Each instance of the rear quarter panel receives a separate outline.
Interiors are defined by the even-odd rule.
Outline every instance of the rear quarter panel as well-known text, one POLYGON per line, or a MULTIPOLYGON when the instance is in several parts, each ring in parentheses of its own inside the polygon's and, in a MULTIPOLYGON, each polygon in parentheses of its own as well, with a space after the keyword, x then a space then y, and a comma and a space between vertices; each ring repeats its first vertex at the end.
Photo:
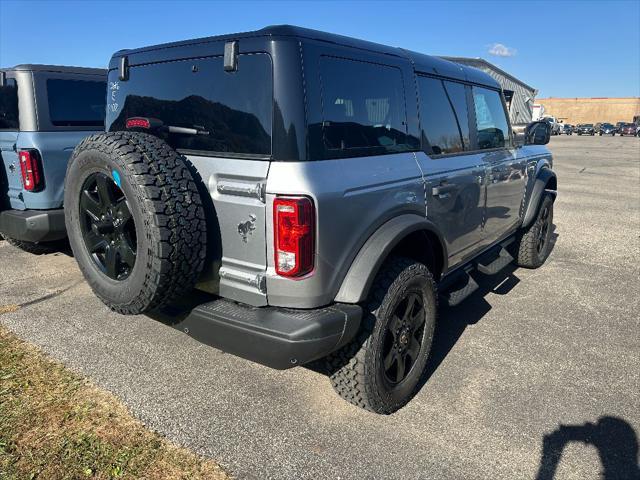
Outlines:
POLYGON ((353 260, 367 239, 385 222, 404 213, 412 213, 425 217, 424 185, 422 175, 413 152, 388 155, 307 162, 272 162, 267 183, 266 207, 267 213, 267 297, 270 305, 306 308, 316 307, 332 302, 353 260), (277 276, 275 272, 273 234, 273 202, 276 195, 304 195, 312 198, 316 208, 316 249, 315 270, 307 276, 299 279, 290 279, 277 276))
POLYGON ((9 197, 11 208, 22 210, 27 209, 50 209, 61 208, 63 203, 64 181, 68 161, 75 147, 84 137, 97 132, 87 131, 58 131, 54 132, 19 132, 16 142, 16 149, 37 149, 40 154, 45 182, 44 190, 37 192, 30 192, 23 190, 19 165, 12 171, 7 172, 9 183, 9 197))

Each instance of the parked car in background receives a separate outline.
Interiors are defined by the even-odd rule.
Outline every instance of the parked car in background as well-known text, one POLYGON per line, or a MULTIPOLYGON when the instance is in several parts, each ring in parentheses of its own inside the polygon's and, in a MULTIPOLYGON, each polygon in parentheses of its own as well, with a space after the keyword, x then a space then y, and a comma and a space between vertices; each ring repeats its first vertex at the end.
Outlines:
POLYGON ((0 234, 10 243, 27 251, 38 253, 48 250, 48 242, 62 239, 66 236, 63 207, 63 190, 67 162, 75 146, 86 136, 104 129, 106 97, 106 70, 100 69, 43 65, 20 65, 0 71, 0 230, 0 234))
POLYGON ((609 123, 601 123, 597 129, 597 131, 600 136, 604 135, 608 135, 615 136, 617 129, 615 126, 609 123))
POLYGON ((591 136, 595 135, 595 129, 593 124, 578 124, 576 128, 576 132, 578 136, 585 135, 591 135, 591 136))
POLYGON ((638 135, 639 131, 638 127, 633 123, 625 123, 620 127, 619 132, 620 136, 634 136, 638 135))
POLYGON ((109 63, 106 133, 91 136, 76 147, 65 180, 65 217, 73 255, 92 289, 104 303, 123 315, 157 311, 197 287, 210 295, 178 318, 176 308, 162 310, 176 328, 227 352, 283 370, 322 358, 338 395, 358 406, 384 415, 401 408, 414 394, 424 376, 437 316, 437 297, 454 306, 479 287, 471 274, 494 275, 513 262, 532 269, 541 266, 549 255, 557 184, 549 149, 550 124, 536 121, 525 128, 524 143, 516 145, 500 84, 486 73, 423 54, 303 28, 277 25, 257 31, 116 52, 109 63))
POLYGON ((545 116, 540 120, 548 122, 551 126, 551 129, 552 135, 560 135, 562 130, 562 124, 556 117, 550 116, 545 116))
POLYGON ((563 124, 563 126, 561 132, 563 134, 568 135, 572 135, 574 130, 574 129, 573 125, 569 124, 563 124))

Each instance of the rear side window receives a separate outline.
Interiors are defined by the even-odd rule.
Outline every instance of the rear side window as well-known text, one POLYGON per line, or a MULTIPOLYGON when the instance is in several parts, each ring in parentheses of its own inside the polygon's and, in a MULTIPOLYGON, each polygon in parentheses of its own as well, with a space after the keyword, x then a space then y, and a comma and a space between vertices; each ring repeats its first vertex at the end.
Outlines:
POLYGON ((328 57, 321 57, 320 61, 323 113, 322 133, 325 147, 329 158, 392 153, 410 150, 406 127, 406 114, 402 74, 398 68, 351 60, 328 57))
POLYGON ((19 130, 18 90, 16 80, 12 78, 7 78, 4 86, 0 86, 0 130, 19 130))
POLYGON ((273 86, 271 58, 266 54, 246 54, 238 57, 238 70, 234 72, 225 72, 222 57, 217 57, 152 64, 130 68, 129 80, 125 82, 118 81, 118 71, 113 71, 109 74, 107 125, 110 131, 125 130, 127 118, 140 117, 156 119, 162 123, 155 133, 162 136, 175 149, 213 155, 227 155, 247 157, 267 157, 271 155, 272 118, 273 110, 273 86), (167 127, 181 127, 183 130, 171 129, 167 127))
POLYGON ((509 137, 508 123, 500 94, 500 93, 494 90, 473 86, 473 93, 479 149, 491 149, 504 147, 509 137))
POLYGON ((466 94, 466 89, 463 84, 449 81, 443 81, 450 100, 456 114, 462 137, 465 150, 470 150, 469 115, 466 94))
POLYGON ((53 126, 87 126, 104 127, 104 123, 106 103, 106 82, 62 79, 48 79, 46 83, 50 121, 53 126))
POLYGON ((469 148, 469 130, 464 85, 450 82, 444 82, 439 79, 427 77, 418 77, 420 100, 420 111, 423 137, 428 141, 434 154, 444 154, 460 152, 469 148), (445 90, 445 83, 449 84, 445 90), (454 112, 454 105, 458 106, 454 112))

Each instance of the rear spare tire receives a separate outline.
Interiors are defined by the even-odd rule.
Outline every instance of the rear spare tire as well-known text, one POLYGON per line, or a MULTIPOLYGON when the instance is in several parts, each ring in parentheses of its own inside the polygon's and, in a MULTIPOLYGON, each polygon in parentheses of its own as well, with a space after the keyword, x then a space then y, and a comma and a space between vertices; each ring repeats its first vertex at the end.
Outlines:
POLYGON ((124 314, 138 314, 162 307, 192 288, 202 270, 206 251, 206 225, 204 211, 196 183, 200 180, 187 159, 179 154, 161 139, 148 134, 133 132, 109 132, 88 137, 77 146, 67 167, 64 202, 66 226, 71 247, 80 269, 96 295, 114 311, 124 314))

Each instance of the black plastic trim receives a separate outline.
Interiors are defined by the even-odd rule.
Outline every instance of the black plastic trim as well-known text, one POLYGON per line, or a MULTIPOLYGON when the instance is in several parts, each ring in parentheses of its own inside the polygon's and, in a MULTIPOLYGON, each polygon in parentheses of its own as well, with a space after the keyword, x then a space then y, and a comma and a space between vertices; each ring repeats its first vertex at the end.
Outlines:
POLYGON ((66 237, 66 231, 63 208, 54 210, 7 210, 0 213, 0 232, 11 238, 22 241, 32 242, 51 241, 60 240, 66 237))
POLYGON ((362 315, 362 309, 359 305, 335 304, 323 308, 308 310, 271 307, 255 307, 230 301, 225 299, 219 299, 194 308, 184 319, 172 326, 182 331, 203 343, 243 358, 277 369, 286 369, 307 363, 325 356, 344 345, 353 338, 358 330, 362 315))
MULTIPOLYGON (((533 222, 537 215, 539 207, 545 192, 547 192, 545 187, 552 178, 556 179, 557 183, 557 175, 550 168, 544 167, 539 171, 534 183, 524 216, 522 226, 524 228, 528 227, 533 222)), ((548 192, 553 195, 554 201, 557 194, 557 192, 548 192)))

